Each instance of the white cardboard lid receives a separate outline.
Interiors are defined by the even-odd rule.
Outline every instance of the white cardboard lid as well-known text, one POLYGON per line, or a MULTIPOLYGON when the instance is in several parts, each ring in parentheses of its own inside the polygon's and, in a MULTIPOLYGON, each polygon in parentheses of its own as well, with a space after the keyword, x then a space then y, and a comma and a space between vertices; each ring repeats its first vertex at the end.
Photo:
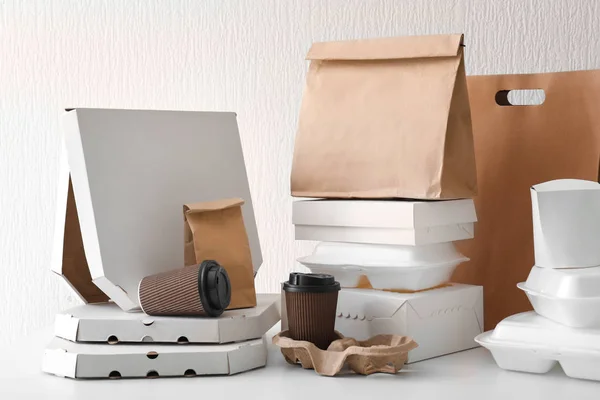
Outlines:
POLYGON ((233 374, 264 366, 267 358, 267 347, 264 338, 237 343, 212 345, 174 345, 138 344, 126 345, 90 344, 76 343, 57 338, 53 339, 45 350, 42 366, 42 370, 47 373, 74 378, 107 378, 117 372, 122 377, 135 377, 159 376, 183 376, 188 374, 203 375, 233 374))
POLYGON ((261 337, 280 320, 279 301, 281 297, 277 294, 259 294, 257 298, 257 307, 251 308, 225 311, 221 316, 213 318, 199 317, 169 317, 149 316, 141 312, 124 312, 115 303, 89 304, 72 308, 57 315, 55 321, 55 335, 66 340, 81 342, 107 342, 118 341, 119 343, 142 342, 174 343, 178 342, 201 343, 224 343, 242 341, 261 337))
MULTIPOLYGON (((125 311, 138 309, 137 285, 143 277, 183 266, 183 205, 187 203, 216 200, 222 198, 241 198, 246 202, 242 207, 244 221, 249 240, 255 273, 263 262, 235 113, 220 112, 194 112, 88 109, 77 109, 65 115, 66 144, 71 175, 85 254, 93 282, 125 311)), ((73 286, 81 293, 78 285, 68 278, 73 286)))
POLYGON ((360 227, 396 228, 414 229, 419 228, 459 224, 476 222, 477 220, 473 199, 426 201, 393 199, 395 200, 305 200, 293 202, 292 213, 292 222, 296 225, 337 226, 360 227))
POLYGON ((554 268, 572 268, 600 266, 600 247, 597 242, 600 235, 600 184, 596 182, 571 179, 550 181, 531 187, 535 260, 536 266, 554 268))
POLYGON ((533 311, 513 315, 504 319, 498 324, 489 338, 490 341, 507 342, 517 344, 543 346, 558 350, 558 347, 583 348, 596 351, 600 350, 600 329, 592 329, 572 328, 552 321, 539 315, 533 311))
POLYGON ((559 298, 580 298, 593 297, 600 298, 600 267, 562 269, 533 267, 530 272, 525 285, 528 290, 559 298))

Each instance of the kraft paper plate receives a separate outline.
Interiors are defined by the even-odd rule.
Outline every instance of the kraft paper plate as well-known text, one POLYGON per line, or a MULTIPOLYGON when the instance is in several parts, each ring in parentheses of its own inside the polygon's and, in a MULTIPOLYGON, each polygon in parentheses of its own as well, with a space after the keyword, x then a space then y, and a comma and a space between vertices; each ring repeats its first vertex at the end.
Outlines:
POLYGON ((294 340, 288 337, 289 331, 283 331, 273 337, 273 344, 279 346, 286 361, 291 364, 301 364, 304 369, 313 369, 321 375, 332 376, 339 374, 345 364, 357 374, 366 375, 379 372, 394 374, 398 372, 406 362, 409 351, 419 346, 412 338, 406 336, 392 335, 378 335, 364 341, 358 341, 352 338, 345 338, 338 333, 340 338, 331 343, 327 350, 321 350, 310 342, 294 340))

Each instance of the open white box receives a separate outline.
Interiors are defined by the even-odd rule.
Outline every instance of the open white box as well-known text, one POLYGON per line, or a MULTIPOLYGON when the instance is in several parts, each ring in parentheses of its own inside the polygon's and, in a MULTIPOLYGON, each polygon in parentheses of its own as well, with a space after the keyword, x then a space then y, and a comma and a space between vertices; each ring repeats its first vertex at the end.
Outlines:
POLYGON ((231 375, 264 366, 267 360, 267 344, 264 338, 237 343, 212 345, 175 345, 133 344, 129 345, 89 344, 75 343, 55 337, 44 352, 42 368, 44 372, 63 377, 80 378, 156 377, 210 375, 231 375))
POLYGON ((279 294, 258 294, 257 299, 257 306, 253 308, 226 311, 220 316, 215 318, 197 317, 169 317, 149 316, 140 312, 123 312, 115 303, 89 304, 76 307, 57 314, 55 321, 55 335, 60 338, 78 342, 126 343, 131 342, 186 343, 228 343, 260 338, 274 325, 280 320, 279 294))
POLYGON ((556 268, 574 268, 600 266, 600 184, 596 182, 571 179, 564 179, 546 182, 531 187, 533 222, 535 262, 537 267, 556 268))
MULTIPOLYGON (((411 351, 408 356, 408 362, 415 362, 479 346, 473 339, 483 331, 483 287, 452 283, 451 286, 415 293, 398 293, 366 289, 342 289, 339 293, 337 309, 336 329, 345 336, 363 340, 379 334, 394 334, 410 336, 418 343, 419 347, 411 351)), ((285 293, 282 291, 282 330, 287 329, 287 317, 285 307, 285 293)))
POLYGON ((137 285, 143 277, 183 266, 183 204, 225 198, 242 198, 245 202, 242 211, 251 249, 255 274, 262 262, 262 258, 235 113, 120 110, 100 109, 75 109, 65 115, 65 133, 68 163, 63 163, 59 193, 53 270, 64 276, 86 302, 101 302, 110 298, 125 311, 138 309, 137 285), (83 245, 76 246, 71 238, 81 236, 83 245), (69 172, 71 177, 74 198, 70 199, 69 172))
POLYGON ((292 211, 292 220, 295 227, 295 239, 300 240, 310 240, 332 242, 344 242, 403 245, 420 245, 455 241, 474 238, 474 224, 477 220, 474 204, 471 199, 432 201, 419 201, 395 199, 396 200, 306 200, 293 202, 292 211))

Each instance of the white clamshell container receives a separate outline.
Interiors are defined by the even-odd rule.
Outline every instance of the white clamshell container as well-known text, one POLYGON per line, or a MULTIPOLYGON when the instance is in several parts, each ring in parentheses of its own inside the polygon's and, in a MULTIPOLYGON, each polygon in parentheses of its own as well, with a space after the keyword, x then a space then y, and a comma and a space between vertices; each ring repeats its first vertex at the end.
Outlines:
POLYGON ((499 323, 495 330, 482 333, 475 338, 476 342, 491 351, 493 357, 500 368, 508 370, 542 374, 551 370, 558 361, 567 376, 574 378, 600 381, 600 329, 576 329, 558 324, 531 311, 510 316, 499 323))
POLYGON ((297 259, 314 273, 325 273, 333 275, 342 287, 353 287, 357 286, 362 275, 366 275, 374 289, 390 289, 416 291, 431 288, 448 282, 456 266, 469 259, 459 253, 451 242, 438 244, 418 246, 357 244, 353 243, 335 243, 325 242, 318 245, 312 255, 297 259))
POLYGON ((536 312, 541 315, 556 322, 572 327, 581 328, 600 328, 600 267, 569 269, 557 269, 533 267, 526 282, 517 284, 518 288, 525 292, 536 312))

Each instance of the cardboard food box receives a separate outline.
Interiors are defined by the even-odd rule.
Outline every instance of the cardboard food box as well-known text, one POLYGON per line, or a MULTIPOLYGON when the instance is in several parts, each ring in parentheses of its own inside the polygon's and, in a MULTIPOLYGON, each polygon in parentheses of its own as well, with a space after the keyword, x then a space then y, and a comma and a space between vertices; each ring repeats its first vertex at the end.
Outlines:
POLYGON ((137 285, 143 277, 184 266, 184 251, 182 210, 184 204, 227 198, 240 198, 245 201, 242 211, 250 246, 255 274, 263 262, 235 114, 224 112, 192 112, 91 109, 76 109, 67 112, 64 121, 68 163, 64 163, 60 181, 53 270, 64 276, 86 302, 95 303, 110 298, 125 311, 138 310, 137 285), (72 182, 72 193, 70 187, 69 171, 72 182))
POLYGON ((572 268, 600 266, 600 184, 596 182, 572 179, 561 179, 535 185, 531 188, 533 223, 535 265, 539 267, 558 268, 572 268))
POLYGON ((258 296, 258 305, 254 308, 225 311, 220 317, 214 318, 190 317, 167 317, 149 316, 140 312, 123 312, 115 303, 90 304, 79 306, 65 311, 57 315, 55 321, 55 333, 57 337, 77 342, 102 342, 107 343, 147 342, 170 343, 222 343, 237 342, 261 337, 280 320, 279 301, 279 294, 263 294, 258 296))
MULTIPOLYGON (((453 284, 449 286, 415 293, 398 293, 368 289, 342 289, 339 293, 337 312, 336 328, 342 335, 360 340, 364 340, 379 334, 392 334, 408 336, 417 342, 418 347, 409 353, 408 362, 415 362, 472 348, 479 346, 473 339, 483 331, 483 288, 479 286, 453 284)), ((287 329, 287 316, 285 310, 285 296, 282 292, 282 330, 287 329)))
POLYGON ((128 345, 90 344, 76 343, 57 338, 50 343, 44 353, 42 368, 44 372, 62 377, 77 378, 130 378, 209 375, 230 375, 265 366, 267 359, 267 346, 264 338, 239 343, 210 345, 176 345, 134 344, 128 345))
POLYGON ((474 145, 463 55, 463 35, 444 35, 415 36, 315 43, 306 56, 310 63, 300 112, 291 173, 292 196, 330 198, 404 198, 429 199, 472 198, 477 191, 474 145))
POLYGON ((460 200, 432 201, 394 200, 314 200, 294 201, 292 207, 292 221, 295 226, 295 239, 300 240, 406 245, 419 245, 439 243, 470 239, 474 237, 474 224, 477 218, 473 200, 469 199, 460 200))

